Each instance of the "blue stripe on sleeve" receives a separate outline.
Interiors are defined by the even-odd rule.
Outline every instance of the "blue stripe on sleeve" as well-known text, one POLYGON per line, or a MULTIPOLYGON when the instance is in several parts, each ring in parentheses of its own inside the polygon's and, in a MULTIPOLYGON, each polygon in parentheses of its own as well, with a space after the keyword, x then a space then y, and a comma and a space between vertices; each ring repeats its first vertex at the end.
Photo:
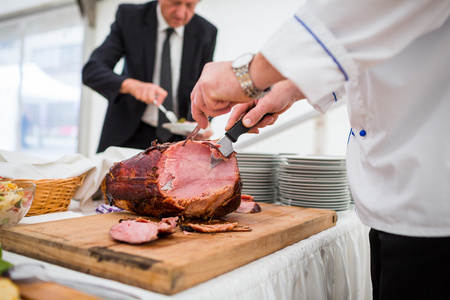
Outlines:
POLYGON ((295 19, 302 24, 305 28, 316 40, 337 65, 340 70, 343 74, 345 78, 346 82, 349 79, 347 74, 344 70, 343 68, 337 60, 332 54, 320 40, 305 23, 296 15, 294 15, 295 19))

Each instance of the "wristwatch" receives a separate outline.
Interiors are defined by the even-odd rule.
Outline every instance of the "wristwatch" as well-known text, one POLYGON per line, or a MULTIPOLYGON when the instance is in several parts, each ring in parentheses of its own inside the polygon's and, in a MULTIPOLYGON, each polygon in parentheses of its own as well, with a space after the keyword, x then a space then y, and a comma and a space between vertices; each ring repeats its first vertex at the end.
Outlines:
POLYGON ((255 99, 259 99, 265 96, 271 89, 271 87, 264 90, 260 90, 254 86, 251 78, 249 72, 249 66, 252 61, 255 55, 251 53, 247 53, 240 56, 233 61, 232 66, 233 71, 237 77, 241 87, 246 95, 251 98, 255 99))

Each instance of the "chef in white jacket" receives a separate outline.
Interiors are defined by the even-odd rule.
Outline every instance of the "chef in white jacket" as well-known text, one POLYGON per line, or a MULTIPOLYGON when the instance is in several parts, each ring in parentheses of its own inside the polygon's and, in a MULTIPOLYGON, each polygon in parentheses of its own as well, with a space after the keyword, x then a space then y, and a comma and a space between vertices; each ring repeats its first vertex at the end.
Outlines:
POLYGON ((346 91, 348 99, 348 108, 352 129, 349 139, 347 155, 347 171, 358 215, 364 224, 370 226, 371 266, 374 299, 449 299, 450 290, 450 1, 428 0, 373 0, 357 1, 347 0, 325 1, 310 0, 298 9, 267 41, 256 55, 244 55, 232 62, 220 62, 208 64, 191 95, 193 116, 206 129, 208 116, 215 116, 229 112, 233 106, 239 103, 232 112, 227 129, 244 113, 252 108, 243 118, 244 125, 260 128, 272 123, 297 100, 305 98, 317 110, 324 113, 346 91), (259 121, 267 113, 274 113, 259 121))

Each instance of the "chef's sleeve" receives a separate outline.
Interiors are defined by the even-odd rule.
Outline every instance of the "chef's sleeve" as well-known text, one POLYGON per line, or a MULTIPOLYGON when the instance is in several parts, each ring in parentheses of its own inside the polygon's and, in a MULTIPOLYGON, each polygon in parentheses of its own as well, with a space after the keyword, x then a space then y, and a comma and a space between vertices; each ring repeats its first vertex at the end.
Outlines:
POLYGON ((296 84, 313 107, 323 112, 327 110, 333 100, 333 92, 342 88, 347 81, 362 72, 393 57, 404 49, 411 43, 425 34, 441 26, 450 15, 450 1, 422 0, 367 0, 363 1, 343 0, 325 1, 311 0, 304 3, 273 35, 261 48, 261 52, 270 63, 282 74, 296 84))

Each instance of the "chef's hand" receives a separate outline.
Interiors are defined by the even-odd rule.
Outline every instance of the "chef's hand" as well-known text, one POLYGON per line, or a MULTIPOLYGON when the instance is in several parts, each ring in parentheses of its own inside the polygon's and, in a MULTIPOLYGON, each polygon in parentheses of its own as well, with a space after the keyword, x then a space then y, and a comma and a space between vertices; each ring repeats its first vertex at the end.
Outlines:
POLYGON ((136 98, 136 99, 141 101, 147 104, 152 104, 156 98, 158 105, 162 104, 166 97, 167 97, 167 93, 164 89, 157 85, 152 83, 144 82, 135 79, 129 78, 123 81, 119 92, 123 94, 130 94, 136 98))
POLYGON ((274 124, 278 118, 278 116, 287 110, 297 101, 304 98, 304 97, 300 90, 289 80, 285 80, 279 82, 273 86, 272 90, 264 97, 258 100, 254 100, 250 102, 236 105, 230 115, 225 129, 229 130, 238 120, 243 119, 243 125, 247 127, 253 127, 248 133, 259 133, 259 129, 274 124), (264 117, 267 113, 268 115, 264 117))
MULTIPOLYGON (((206 128, 208 124, 207 116, 215 117, 229 112, 233 106, 239 103, 245 103, 253 100, 245 95, 231 66, 232 62, 215 62, 206 64, 198 81, 191 94, 191 109, 193 118, 200 124, 202 128, 206 128)), ((263 90, 277 82, 286 79, 259 53, 254 56, 249 68, 249 74, 256 88, 263 90)))
POLYGON ((194 88, 191 94, 191 108, 193 118, 199 123, 204 130, 208 125, 208 116, 215 117, 227 113, 231 110, 232 106, 239 102, 247 102, 252 100, 244 94, 235 75, 232 71, 231 62, 215 62, 206 64, 199 79, 194 88))

